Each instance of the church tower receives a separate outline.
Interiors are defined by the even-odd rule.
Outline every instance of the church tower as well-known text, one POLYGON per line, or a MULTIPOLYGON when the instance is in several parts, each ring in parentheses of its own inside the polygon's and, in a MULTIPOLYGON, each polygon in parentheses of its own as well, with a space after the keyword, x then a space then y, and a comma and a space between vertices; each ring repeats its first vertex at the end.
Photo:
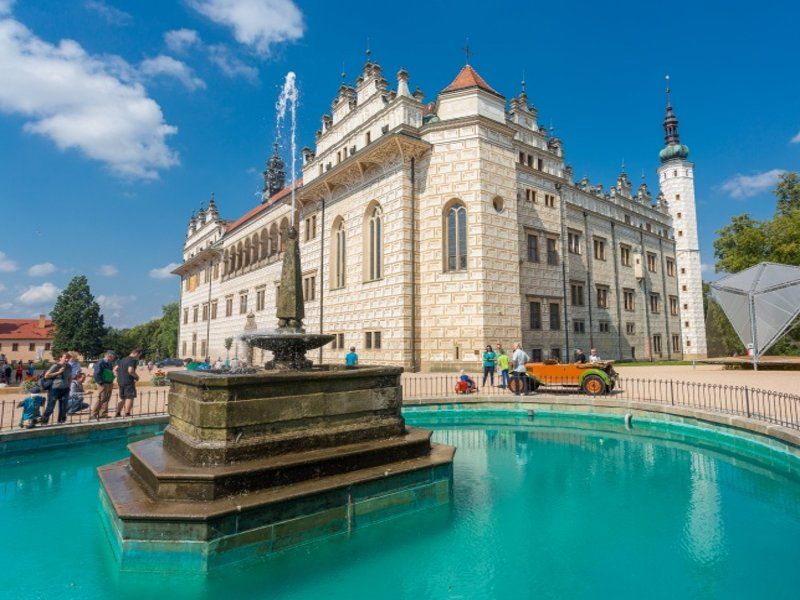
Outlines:
POLYGON ((273 153, 267 162, 266 168, 263 173, 263 178, 264 182, 262 196, 264 202, 284 188, 286 176, 284 163, 279 153, 277 140, 273 145, 273 153))
POLYGON ((670 88, 667 89, 666 115, 663 124, 665 132, 665 147, 659 152, 660 164, 658 171, 660 191, 672 220, 676 244, 676 264, 680 310, 682 348, 685 358, 701 358, 707 355, 703 298, 701 264, 699 248, 694 187, 694 165, 688 161, 689 150, 687 146, 680 143, 677 118, 673 111, 670 99, 670 88))

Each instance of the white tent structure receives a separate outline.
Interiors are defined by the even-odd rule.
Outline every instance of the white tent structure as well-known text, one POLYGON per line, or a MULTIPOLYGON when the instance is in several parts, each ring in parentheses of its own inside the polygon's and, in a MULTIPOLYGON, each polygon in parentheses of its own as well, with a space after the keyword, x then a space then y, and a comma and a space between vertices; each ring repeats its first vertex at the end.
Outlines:
POLYGON ((760 358, 788 329, 800 313, 800 267, 765 262, 723 278, 711 284, 712 296, 720 305, 740 339, 751 354, 756 369, 760 358))

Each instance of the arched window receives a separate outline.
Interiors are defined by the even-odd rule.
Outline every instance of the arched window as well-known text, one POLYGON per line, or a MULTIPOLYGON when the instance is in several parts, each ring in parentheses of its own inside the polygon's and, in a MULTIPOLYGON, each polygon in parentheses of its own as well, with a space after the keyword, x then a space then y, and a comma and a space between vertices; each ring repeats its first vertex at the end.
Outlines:
POLYGON ((346 271, 346 241, 344 221, 341 216, 335 219, 332 229, 331 238, 331 289, 343 288, 346 283, 345 273, 346 271))
POLYGON ((242 267, 246 267, 250 265, 250 259, 251 255, 250 248, 250 240, 251 239, 247 238, 244 243, 242 253, 243 251, 242 260, 242 267))
POLYGON ((257 263, 260 258, 260 246, 258 234, 254 233, 251 239, 251 264, 257 263))
POLYGON ((456 201, 445 210, 445 255, 446 259, 445 268, 446 271, 458 271, 467 269, 467 229, 466 208, 460 201, 456 201))
POLYGON ((222 275, 228 275, 230 271, 230 255, 228 250, 226 249, 223 254, 223 271, 222 275))
POLYGON ((270 256, 275 255, 279 250, 279 234, 278 227, 276 223, 272 223, 270 230, 269 236, 270 240, 270 256))
POLYGON ((269 238, 267 228, 263 228, 260 233, 260 256, 262 260, 266 258, 270 255, 269 246, 269 238))
POLYGON ((366 216, 365 239, 365 279, 369 281, 380 279, 383 275, 383 233, 382 210, 379 204, 376 203, 368 209, 366 216))

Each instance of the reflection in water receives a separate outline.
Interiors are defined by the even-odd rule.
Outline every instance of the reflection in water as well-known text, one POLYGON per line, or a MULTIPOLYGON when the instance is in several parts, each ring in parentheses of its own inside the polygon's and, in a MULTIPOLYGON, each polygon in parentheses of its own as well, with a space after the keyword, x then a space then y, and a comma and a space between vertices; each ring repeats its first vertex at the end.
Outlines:
POLYGON ((707 456, 696 452, 691 452, 690 479, 691 484, 686 527, 684 531, 686 544, 694 560, 701 564, 712 563, 719 559, 724 552, 724 528, 722 517, 720 491, 717 480, 717 464, 707 456))

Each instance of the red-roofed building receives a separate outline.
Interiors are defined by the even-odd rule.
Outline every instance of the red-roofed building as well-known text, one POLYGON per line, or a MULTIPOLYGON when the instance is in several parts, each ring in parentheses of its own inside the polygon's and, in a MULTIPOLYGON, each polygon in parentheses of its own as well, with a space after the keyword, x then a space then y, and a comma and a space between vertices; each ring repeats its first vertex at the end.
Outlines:
POLYGON ((40 315, 38 319, 0 319, 0 355, 4 355, 7 362, 38 360, 44 356, 50 359, 50 352, 54 334, 54 327, 52 321, 46 319, 45 315, 40 315))
MULTIPOLYGON (((607 192, 585 179, 575 182, 560 140, 542 126, 524 88, 508 101, 470 65, 465 65, 442 91, 427 101, 419 88, 411 92, 408 72, 400 68, 391 87, 378 64, 368 61, 353 84, 341 83, 328 112, 320 117, 314 145, 302 149, 302 171, 290 187, 277 145, 265 165, 262 201, 237 219, 221 220, 214 202, 192 215, 183 248, 183 263, 173 272, 181 276, 180 357, 226 358, 225 339, 236 339, 248 327, 275 328, 275 304, 285 243, 292 221, 297 226, 301 257, 306 331, 332 333, 336 339, 312 359, 341 364, 349 347, 356 346, 360 364, 394 363, 410 370, 478 369, 485 346, 521 342, 534 360, 569 358, 576 347, 596 348, 603 357, 619 359, 682 357, 681 321, 675 237, 669 210, 685 193, 654 203, 644 183, 635 192, 624 172, 607 192), (650 275, 642 282, 631 265, 646 259, 650 275)), ((261 364, 272 358, 260 350, 250 352, 235 342, 229 353, 261 364)), ((663 177, 689 177, 683 165, 663 177)))

